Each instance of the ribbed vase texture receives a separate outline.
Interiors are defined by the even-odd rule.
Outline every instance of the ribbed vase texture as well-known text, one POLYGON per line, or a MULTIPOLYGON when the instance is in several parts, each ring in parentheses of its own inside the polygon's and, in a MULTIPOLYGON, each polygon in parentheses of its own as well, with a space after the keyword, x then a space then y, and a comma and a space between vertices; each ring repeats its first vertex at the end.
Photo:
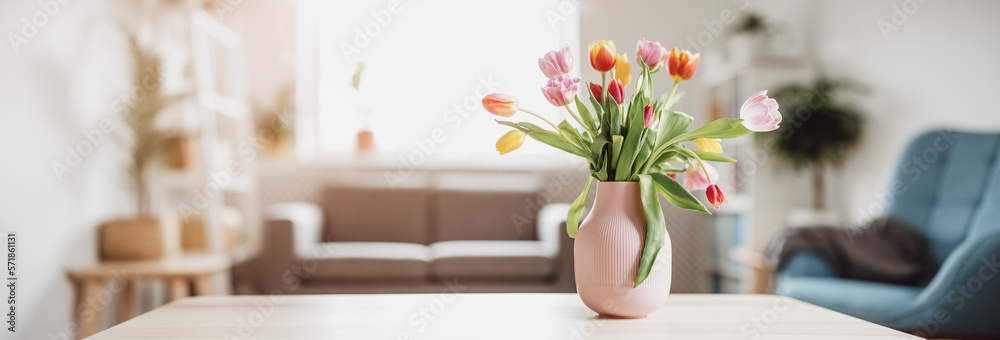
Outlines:
POLYGON ((599 182, 593 208, 580 227, 574 243, 575 275, 578 292, 585 305, 600 315, 623 318, 642 318, 662 307, 669 295, 671 280, 671 246, 668 234, 649 276, 640 286, 633 288, 641 257, 647 228, 647 224, 640 197, 639 182, 599 182))

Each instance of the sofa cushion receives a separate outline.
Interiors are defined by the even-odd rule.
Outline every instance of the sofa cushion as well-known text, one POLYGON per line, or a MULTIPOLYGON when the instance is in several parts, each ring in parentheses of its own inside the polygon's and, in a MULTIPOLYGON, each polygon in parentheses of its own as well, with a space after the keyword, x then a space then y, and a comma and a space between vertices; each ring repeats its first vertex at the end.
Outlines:
POLYGON ((334 242, 402 242, 424 244, 429 244, 428 213, 428 194, 426 189, 353 188, 345 187, 338 187, 325 190, 323 204, 325 223, 325 235, 319 239, 334 242))
POLYGON ((304 260, 303 267, 307 272, 311 268, 315 268, 308 276, 319 279, 343 279, 347 280, 362 279, 425 279, 429 277, 432 254, 431 248, 425 245, 410 243, 378 242, 331 242, 319 244, 312 252, 311 257, 304 260), (316 261, 315 265, 309 264, 308 261, 316 261))
POLYGON ((535 220, 540 209, 537 199, 539 195, 534 191, 491 191, 448 189, 442 189, 435 192, 433 200, 435 241, 467 240, 537 240, 537 236, 535 220))
POLYGON ((557 249, 553 249, 538 241, 446 241, 432 244, 434 260, 432 264, 432 270, 434 275, 440 278, 460 277, 465 278, 544 278, 552 276, 557 249))

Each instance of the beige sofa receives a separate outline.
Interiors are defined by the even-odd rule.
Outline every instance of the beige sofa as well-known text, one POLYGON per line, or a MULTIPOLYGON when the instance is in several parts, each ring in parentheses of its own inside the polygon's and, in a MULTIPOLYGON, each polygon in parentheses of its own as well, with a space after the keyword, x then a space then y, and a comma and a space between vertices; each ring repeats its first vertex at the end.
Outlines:
POLYGON ((539 205, 539 193, 535 191, 505 190, 482 191, 451 188, 408 188, 404 189, 336 187, 324 190, 320 205, 304 203, 286 203, 270 206, 266 213, 264 245, 257 264, 258 290, 265 293, 406 293, 439 292, 445 289, 464 292, 571 292, 575 290, 572 267, 572 240, 565 235, 566 204, 539 205))

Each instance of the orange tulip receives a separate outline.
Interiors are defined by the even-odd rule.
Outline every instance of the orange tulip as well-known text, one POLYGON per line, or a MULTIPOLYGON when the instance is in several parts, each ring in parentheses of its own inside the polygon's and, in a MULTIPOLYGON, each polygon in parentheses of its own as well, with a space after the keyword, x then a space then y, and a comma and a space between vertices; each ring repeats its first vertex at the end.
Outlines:
POLYGON ((482 103, 485 109, 495 115, 503 117, 510 117, 518 110, 518 102, 516 98, 510 95, 497 93, 492 93, 483 98, 482 103))
POLYGON ((525 139, 526 134, 519 130, 512 130, 504 135, 497 141, 496 146, 497 151, 502 155, 506 154, 519 148, 523 143, 525 139))
POLYGON ((692 55, 690 51, 686 50, 678 50, 675 46, 671 51, 668 60, 668 66, 670 75, 677 81, 684 81, 688 80, 693 76, 697 69, 700 61, 700 54, 697 53, 692 55))
POLYGON ((605 40, 601 40, 597 42, 591 42, 589 45, 589 49, 590 63, 594 69, 600 72, 607 72, 614 68, 616 64, 616 52, 614 43, 611 41, 605 40))

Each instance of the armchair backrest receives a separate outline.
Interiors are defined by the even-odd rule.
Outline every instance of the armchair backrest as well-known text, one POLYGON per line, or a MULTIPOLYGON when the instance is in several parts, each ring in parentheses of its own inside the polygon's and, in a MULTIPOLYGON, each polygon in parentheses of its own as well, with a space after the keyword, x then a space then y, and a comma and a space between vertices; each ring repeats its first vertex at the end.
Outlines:
POLYGON ((936 262, 940 265, 956 246, 968 237, 990 233, 1000 232, 1000 133, 986 134, 936 130, 920 135, 910 142, 899 160, 894 179, 890 182, 887 215, 899 219, 915 229, 926 241, 936 262))

